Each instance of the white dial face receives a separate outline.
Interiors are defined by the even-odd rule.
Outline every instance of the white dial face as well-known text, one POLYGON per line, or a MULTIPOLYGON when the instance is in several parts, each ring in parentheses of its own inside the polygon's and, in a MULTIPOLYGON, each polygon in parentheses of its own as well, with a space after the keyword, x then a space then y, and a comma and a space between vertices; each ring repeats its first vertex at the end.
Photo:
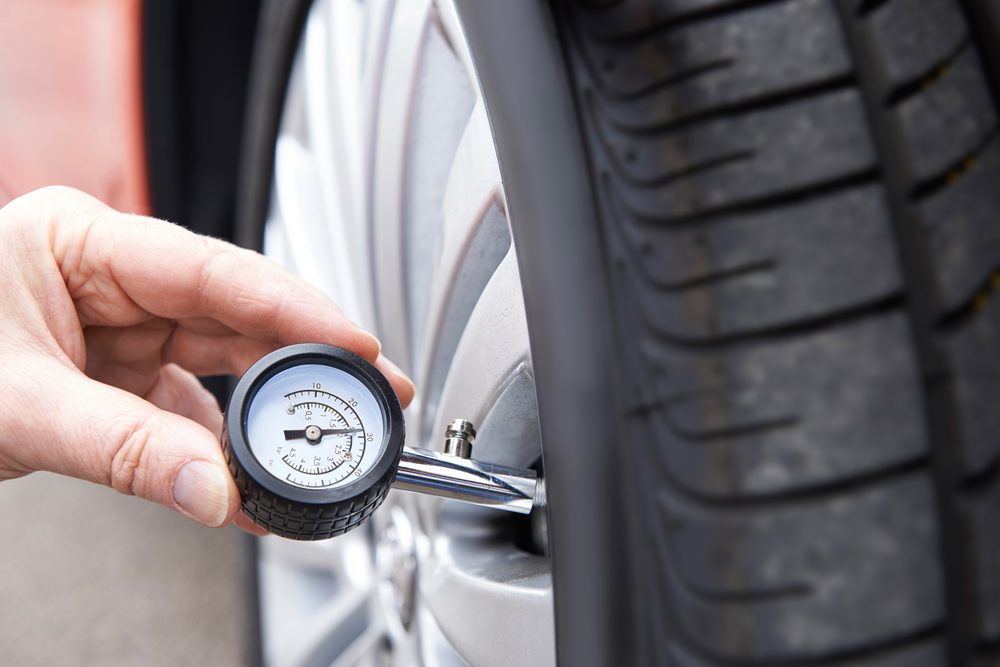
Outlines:
POLYGON ((329 488, 347 485, 365 475, 378 461, 385 434, 385 423, 377 399, 361 381, 343 370, 322 364, 303 364, 281 371, 266 381, 253 398, 246 412, 246 436, 251 451, 261 465, 274 477, 303 488, 329 488))

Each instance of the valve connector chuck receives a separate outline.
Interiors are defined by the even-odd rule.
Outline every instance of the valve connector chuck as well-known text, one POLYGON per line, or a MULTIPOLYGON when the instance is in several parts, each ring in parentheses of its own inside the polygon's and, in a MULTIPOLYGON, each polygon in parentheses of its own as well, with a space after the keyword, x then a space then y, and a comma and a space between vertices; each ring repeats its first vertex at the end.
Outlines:
POLYGON ((471 459, 472 449, 472 445, 476 436, 476 431, 472 423, 463 419, 455 419, 450 422, 446 428, 444 448, 443 453, 447 455, 467 459, 471 459))

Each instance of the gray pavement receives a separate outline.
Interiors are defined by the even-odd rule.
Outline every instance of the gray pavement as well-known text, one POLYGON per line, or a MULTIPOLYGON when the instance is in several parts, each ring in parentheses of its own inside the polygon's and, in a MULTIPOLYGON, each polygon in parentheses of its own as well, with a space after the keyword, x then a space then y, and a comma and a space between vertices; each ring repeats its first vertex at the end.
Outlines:
POLYGON ((248 614, 244 580, 248 559, 243 535, 234 528, 207 530, 164 509, 107 489, 47 474, 36 474, 22 479, 0 482, 0 665, 160 666, 191 665, 229 666, 246 664, 248 614))

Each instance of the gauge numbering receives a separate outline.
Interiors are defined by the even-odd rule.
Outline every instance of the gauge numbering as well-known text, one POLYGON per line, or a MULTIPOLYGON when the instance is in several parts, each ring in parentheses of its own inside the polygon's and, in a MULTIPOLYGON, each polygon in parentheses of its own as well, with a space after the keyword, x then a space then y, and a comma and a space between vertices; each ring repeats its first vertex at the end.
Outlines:
POLYGON ((363 422, 356 412, 357 400, 350 397, 345 399, 317 388, 301 389, 286 395, 289 402, 286 410, 288 428, 283 430, 284 439, 276 442, 274 455, 266 461, 268 469, 273 469, 279 459, 292 469, 285 480, 303 486, 328 486, 341 481, 357 471, 371 433, 367 432, 363 422), (295 476, 296 471, 303 476, 295 476))
POLYGON ((381 410, 371 393, 357 378, 341 369, 326 365, 305 363, 284 369, 265 381, 253 397, 247 410, 246 427, 250 449, 265 471, 272 476, 302 488, 330 488, 358 479, 368 471, 376 459, 384 428, 381 410))

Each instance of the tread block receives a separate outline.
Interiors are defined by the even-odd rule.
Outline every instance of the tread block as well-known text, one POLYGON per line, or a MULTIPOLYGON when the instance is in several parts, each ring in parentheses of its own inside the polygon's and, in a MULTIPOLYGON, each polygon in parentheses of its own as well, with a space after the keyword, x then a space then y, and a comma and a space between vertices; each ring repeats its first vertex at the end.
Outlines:
POLYGON ((886 205, 879 187, 869 185, 757 213, 721 217, 708 223, 651 225, 623 219, 622 228, 632 249, 632 264, 638 267, 646 283, 656 289, 646 290, 640 300, 646 310, 646 317, 659 331, 677 338, 707 338, 744 333, 766 327, 783 326, 887 298, 901 290, 901 275, 895 259, 895 244, 886 205))
MULTIPOLYGON (((941 641, 924 640, 918 643, 908 644, 901 647, 878 651, 876 655, 850 659, 837 659, 836 664, 840 667, 940 667, 946 664, 946 653, 941 641)), ((669 658, 660 663, 673 667, 718 667, 718 662, 697 656, 677 642, 670 642, 666 649, 669 658)))
POLYGON ((666 600, 685 637, 701 651, 726 659, 757 660, 800 660, 830 656, 913 635, 941 623, 943 616, 943 583, 936 555, 938 535, 932 485, 926 473, 913 473, 842 494, 762 511, 734 508, 723 511, 691 505, 665 492, 660 495, 657 510, 664 528, 650 538, 661 562, 673 565, 660 571, 658 594, 666 600))
POLYGON ((902 315, 891 314, 803 336, 760 342, 729 349, 692 354, 672 353, 661 347, 647 351, 651 378, 655 378, 657 395, 646 410, 662 440, 654 455, 664 476, 686 492, 703 497, 734 500, 756 496, 780 494, 848 481, 918 459, 928 452, 915 362, 907 325, 902 315))
POLYGON ((961 9, 954 0, 890 0, 874 11, 868 19, 872 45, 877 49, 882 74, 890 90, 918 80, 928 75, 961 46, 968 36, 968 29, 961 9))
POLYGON ((1000 637, 1000 564, 997 559, 1000 552, 1000 487, 995 482, 984 494, 976 498, 975 504, 969 509, 968 519, 970 523, 977 585, 976 588, 978 613, 972 616, 977 620, 977 632, 981 640, 994 641, 1000 637))
POLYGON ((925 182, 942 174, 978 149, 996 126, 996 111, 977 54, 971 49, 966 49, 927 89, 902 101, 895 114, 901 128, 913 176, 919 182, 925 182))
POLYGON ((955 443, 966 475, 976 475, 997 464, 1000 453, 1000 410, 997 405, 1000 398, 1000 299, 995 295, 986 302, 985 306, 946 339, 945 346, 951 370, 951 382, 956 395, 957 423, 958 432, 955 443))
POLYGON ((953 311, 969 301, 993 272, 1000 267, 1000 154, 1000 141, 993 139, 966 171, 952 183, 924 199, 918 208, 926 231, 940 311, 944 313, 953 311))
POLYGON ((855 91, 840 91, 770 109, 702 123, 696 126, 647 138, 642 144, 634 144, 632 138, 605 127, 603 137, 605 149, 613 156, 615 170, 621 174, 619 181, 623 205, 630 214, 651 221, 667 221, 720 212, 727 209, 791 195, 839 179, 849 179, 870 172, 876 163, 860 97, 855 91))
POLYGON ((605 105, 611 121, 628 128, 648 128, 675 123, 693 115, 846 77, 850 67, 844 43, 836 24, 832 6, 822 0, 797 0, 758 7, 738 14, 739 22, 735 24, 732 16, 709 19, 680 29, 657 32, 632 45, 608 44, 586 39, 579 40, 588 64, 587 70, 600 94, 616 98, 614 105, 605 105))
POLYGON ((657 29, 670 24, 723 8, 754 4, 756 0, 630 0, 626 2, 615 0, 593 0, 588 8, 575 12, 575 18, 579 28, 592 38, 603 40, 619 40, 657 29))

